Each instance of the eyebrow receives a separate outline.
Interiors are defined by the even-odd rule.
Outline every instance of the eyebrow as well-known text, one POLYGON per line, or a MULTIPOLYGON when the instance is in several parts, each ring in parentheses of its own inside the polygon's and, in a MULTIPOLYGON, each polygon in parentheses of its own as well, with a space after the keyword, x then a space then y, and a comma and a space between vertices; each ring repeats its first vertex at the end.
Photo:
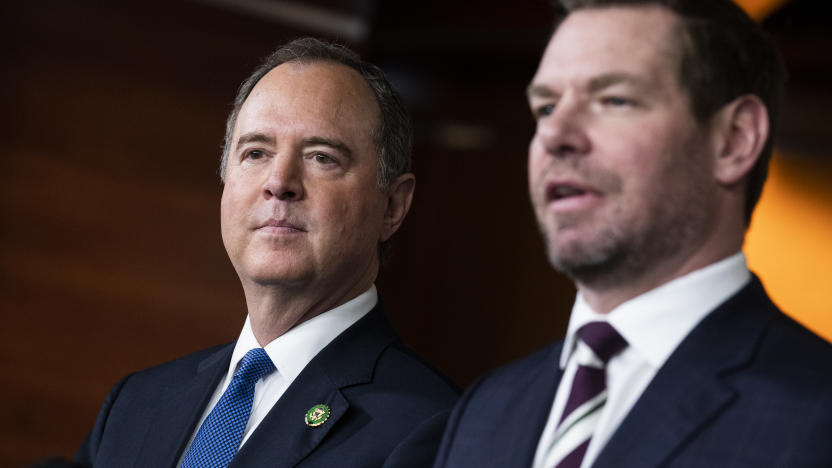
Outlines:
POLYGON ((237 141, 235 147, 238 148, 243 145, 250 143, 262 143, 272 145, 274 145, 276 141, 274 137, 258 132, 253 132, 242 135, 237 141))
MULTIPOLYGON (((632 85, 641 88, 648 88, 646 80, 630 74, 621 72, 614 72, 612 73, 604 74, 590 79, 587 86, 587 90, 592 93, 620 83, 632 85)), ((558 93, 545 85, 532 83, 527 88, 526 94, 529 99, 534 98, 549 98, 558 96, 558 93)))
MULTIPOLYGON (((309 146, 320 145, 329 147, 341 152, 348 156, 352 156, 352 151, 347 145, 340 141, 334 139, 323 137, 315 136, 302 139, 303 146, 309 146)), ((236 148, 249 143, 261 143, 274 146, 277 140, 272 136, 259 132, 252 132, 241 136, 236 143, 236 148)))
POLYGON ((627 73, 615 72, 598 76, 590 79, 587 87, 589 92, 596 92, 605 88, 618 84, 627 84, 642 88, 646 88, 647 84, 645 80, 639 77, 627 73))
POLYGON ((303 145, 306 146, 320 145, 329 147, 338 151, 349 157, 352 156, 352 151, 347 145, 340 141, 333 139, 323 137, 319 137, 309 137, 302 140, 303 145))
POLYGON ((534 97, 547 98, 556 96, 556 94, 553 90, 548 87, 544 85, 536 84, 533 83, 528 86, 526 91, 527 97, 530 99, 534 97))

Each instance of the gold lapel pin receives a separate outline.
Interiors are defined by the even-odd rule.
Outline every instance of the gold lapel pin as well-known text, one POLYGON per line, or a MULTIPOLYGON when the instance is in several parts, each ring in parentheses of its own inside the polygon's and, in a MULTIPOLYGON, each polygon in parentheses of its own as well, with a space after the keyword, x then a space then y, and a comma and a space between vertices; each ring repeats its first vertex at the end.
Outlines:
POLYGON ((305 422, 307 426, 311 427, 315 427, 319 426, 325 422, 329 417, 331 413, 330 409, 327 405, 323 404, 317 404, 308 410, 305 415, 305 422))

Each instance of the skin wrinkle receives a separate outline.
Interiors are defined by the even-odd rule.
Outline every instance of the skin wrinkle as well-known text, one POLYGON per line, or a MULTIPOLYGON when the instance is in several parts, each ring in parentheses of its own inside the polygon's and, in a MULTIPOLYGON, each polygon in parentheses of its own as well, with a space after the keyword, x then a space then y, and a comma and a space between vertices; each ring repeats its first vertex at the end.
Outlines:
POLYGON ((412 197, 413 174, 403 174, 391 183, 387 191, 377 185, 378 159, 372 130, 378 123, 380 111, 369 87, 360 75, 349 67, 331 62, 300 63, 290 62, 275 67, 260 80, 241 108, 233 135, 233 157, 229 158, 221 206, 223 241, 243 286, 255 336, 261 344, 266 344, 298 324, 352 299, 371 286, 378 272, 377 246, 393 234, 406 214, 412 197), (277 228, 271 231, 260 228, 269 218, 290 223, 299 229, 277 228), (322 152, 331 157, 319 159, 314 156, 322 152), (251 150, 260 152, 252 159, 251 150))

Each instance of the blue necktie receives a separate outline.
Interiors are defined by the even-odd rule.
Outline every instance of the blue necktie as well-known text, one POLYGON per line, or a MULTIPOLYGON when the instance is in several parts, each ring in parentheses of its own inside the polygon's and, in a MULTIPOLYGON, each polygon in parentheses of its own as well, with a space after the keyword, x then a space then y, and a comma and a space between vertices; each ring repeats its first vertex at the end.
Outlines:
POLYGON ((214 408, 203 423, 183 459, 181 468, 225 467, 232 460, 240 445, 250 415, 255 385, 260 378, 275 370, 274 365, 263 348, 249 350, 241 361, 240 366, 228 387, 214 408))

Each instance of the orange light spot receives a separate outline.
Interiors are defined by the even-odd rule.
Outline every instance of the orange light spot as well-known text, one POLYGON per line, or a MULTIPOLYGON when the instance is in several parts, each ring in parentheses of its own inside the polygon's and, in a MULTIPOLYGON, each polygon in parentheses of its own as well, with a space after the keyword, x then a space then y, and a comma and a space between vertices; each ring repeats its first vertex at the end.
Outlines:
POLYGON ((832 246, 832 185, 827 181, 832 180, 832 160, 789 157, 775 154, 771 164, 769 177, 746 238, 745 248, 750 268, 761 278, 774 302, 789 315, 826 339, 832 342, 832 246))
POLYGON ((741 7, 753 18, 758 21, 762 20, 777 9, 787 2, 789 0, 734 0, 741 7))

